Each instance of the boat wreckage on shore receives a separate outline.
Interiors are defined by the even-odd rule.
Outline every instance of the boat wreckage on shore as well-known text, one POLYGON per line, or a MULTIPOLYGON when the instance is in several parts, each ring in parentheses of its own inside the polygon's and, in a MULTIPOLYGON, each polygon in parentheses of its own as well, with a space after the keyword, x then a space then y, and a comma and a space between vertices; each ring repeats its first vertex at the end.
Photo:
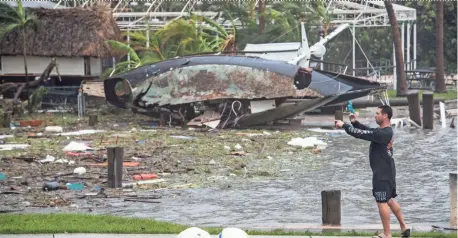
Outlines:
POLYGON ((174 121, 196 126, 205 125, 213 128, 244 127, 262 124, 283 119, 327 105, 342 102, 367 95, 386 88, 382 84, 345 75, 297 66, 283 61, 270 60, 257 57, 221 55, 207 55, 177 58, 141 67, 115 77, 104 80, 104 88, 106 100, 111 104, 121 108, 131 109, 137 112, 155 117, 160 117, 169 122, 174 121), (298 102, 288 102, 288 99, 309 99, 298 102))
POLYGON ((244 55, 208 55, 188 56, 167 60, 137 68, 125 73, 104 80, 105 99, 111 104, 121 108, 131 109, 139 113, 161 118, 161 124, 174 122, 191 126, 208 126, 213 128, 244 127, 259 125, 284 119, 328 105, 335 104, 387 90, 386 86, 379 83, 334 72, 320 70, 310 68, 310 60, 312 56, 322 58, 326 51, 324 44, 349 26, 345 24, 338 27, 330 34, 309 48, 303 22, 301 27, 302 40, 296 56, 289 62, 244 55))

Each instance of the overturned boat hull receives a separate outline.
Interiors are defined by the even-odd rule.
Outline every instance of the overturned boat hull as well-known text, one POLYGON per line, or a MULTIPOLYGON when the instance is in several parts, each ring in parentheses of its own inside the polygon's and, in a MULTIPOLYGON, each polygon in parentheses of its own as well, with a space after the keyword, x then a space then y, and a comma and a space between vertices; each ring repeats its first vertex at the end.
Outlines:
POLYGON ((137 112, 150 115, 154 117, 165 117, 170 121, 191 122, 195 125, 201 125, 213 121, 212 127, 247 126, 262 124, 288 117, 332 103, 342 102, 354 98, 363 96, 384 88, 380 84, 361 79, 336 74, 328 72, 303 68, 286 62, 246 56, 208 55, 177 58, 138 68, 126 73, 104 80, 105 97, 109 103, 122 108, 130 108, 137 112), (306 98, 312 100, 292 105, 287 105, 279 107, 286 98, 306 98), (203 115, 203 111, 212 111, 211 116, 203 115))

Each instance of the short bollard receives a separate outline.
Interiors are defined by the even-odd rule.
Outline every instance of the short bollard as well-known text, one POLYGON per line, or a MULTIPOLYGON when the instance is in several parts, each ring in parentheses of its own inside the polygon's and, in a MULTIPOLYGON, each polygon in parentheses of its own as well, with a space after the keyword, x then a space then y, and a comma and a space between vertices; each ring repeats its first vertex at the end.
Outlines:
POLYGON ((433 103, 434 105, 433 97, 433 93, 429 92, 425 92, 424 94, 423 92, 423 128, 426 129, 433 129, 434 119, 434 114, 433 103))
POLYGON ((418 92, 410 92, 407 97, 409 106, 409 118, 413 121, 420 126, 422 125, 420 110, 420 104, 418 92))
POLYGON ((108 162, 108 186, 111 188, 121 188, 122 186, 122 182, 123 160, 123 148, 119 147, 110 147, 112 148, 107 148, 108 162))
POLYGON ((452 228, 456 229, 457 227, 457 173, 450 173, 449 176, 450 196, 450 224, 452 228))
POLYGON ((322 191, 321 193, 322 205, 322 221, 323 225, 332 225, 339 226, 341 223, 341 191, 339 190, 332 190, 330 191, 322 191))
POLYGON ((89 126, 95 126, 97 124, 98 120, 97 115, 89 115, 89 126))

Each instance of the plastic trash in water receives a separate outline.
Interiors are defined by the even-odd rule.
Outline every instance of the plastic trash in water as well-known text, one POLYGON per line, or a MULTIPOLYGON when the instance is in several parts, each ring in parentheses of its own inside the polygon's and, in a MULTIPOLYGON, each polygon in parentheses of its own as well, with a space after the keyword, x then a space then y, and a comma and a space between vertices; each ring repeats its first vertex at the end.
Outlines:
POLYGON ((63 151, 67 152, 78 151, 85 151, 92 150, 92 148, 91 148, 85 144, 84 143, 72 141, 68 145, 63 148, 63 151))
POLYGON ((177 237, 178 238, 211 238, 210 234, 208 232, 197 227, 190 227, 192 228, 188 228, 181 232, 177 237))
POLYGON ((248 234, 244 231, 238 228, 226 228, 222 230, 222 231, 218 236, 218 238, 247 238, 249 237, 248 234))
POLYGON ((0 173, 0 181, 5 180, 9 177, 8 176, 2 173, 0 173))
POLYGON ((68 190, 72 190, 77 191, 82 190, 84 189, 84 185, 81 183, 67 183, 67 188, 68 190))
POLYGON ((60 184, 58 182, 54 181, 50 182, 45 182, 42 188, 44 192, 45 191, 50 191, 59 190, 60 188, 60 184))
POLYGON ((83 167, 78 167, 74 169, 73 174, 75 174, 82 175, 86 173, 86 169, 83 167))
POLYGON ((44 163, 53 162, 57 159, 53 156, 49 155, 47 155, 45 159, 39 160, 40 163, 44 163))
POLYGON ((139 144, 143 145, 146 144, 146 140, 137 140, 136 143, 139 144))
POLYGON ((98 130, 89 129, 85 130, 81 130, 77 131, 69 132, 60 133, 61 136, 78 136, 92 134, 101 133, 106 131, 102 130, 98 130))
POLYGON ((305 148, 312 148, 315 146, 319 146, 324 147, 328 144, 320 140, 316 137, 308 137, 306 138, 294 138, 286 144, 294 146, 299 146, 305 148))
POLYGON ((98 191, 102 190, 102 187, 100 185, 96 185, 95 188, 96 191, 98 191))
POLYGON ((154 179, 158 178, 158 175, 156 174, 140 174, 138 175, 134 175, 133 178, 135 180, 147 180, 154 179))
POLYGON ((45 127, 45 132, 63 132, 63 128, 60 126, 49 126, 45 127))
POLYGON ((25 149, 30 146, 27 144, 3 144, 1 145, 0 146, 0 151, 5 150, 10 150, 21 149, 25 149))

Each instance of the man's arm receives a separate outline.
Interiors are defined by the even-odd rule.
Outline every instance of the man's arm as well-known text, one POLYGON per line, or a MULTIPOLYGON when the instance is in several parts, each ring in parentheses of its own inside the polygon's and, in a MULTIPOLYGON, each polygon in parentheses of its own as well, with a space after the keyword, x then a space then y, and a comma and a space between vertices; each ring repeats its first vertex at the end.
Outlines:
POLYGON ((363 130, 373 130, 376 128, 372 128, 363 124, 362 125, 359 121, 355 120, 351 122, 352 126, 355 128, 357 128, 363 130))
POLYGON ((344 122, 343 127, 347 133, 348 134, 356 138, 357 138, 378 143, 383 144, 387 144, 391 141, 391 136, 386 133, 382 133, 384 132, 380 130, 375 130, 374 128, 370 128, 370 130, 365 130, 354 127, 344 122))

